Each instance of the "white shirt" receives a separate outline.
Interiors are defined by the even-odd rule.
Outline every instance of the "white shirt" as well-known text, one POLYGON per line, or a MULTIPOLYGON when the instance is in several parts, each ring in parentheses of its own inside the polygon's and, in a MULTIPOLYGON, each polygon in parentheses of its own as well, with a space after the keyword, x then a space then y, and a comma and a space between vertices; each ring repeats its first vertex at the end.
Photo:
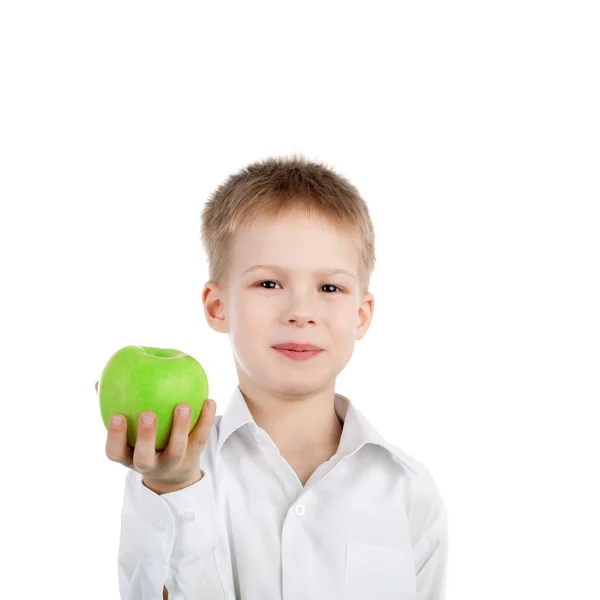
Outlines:
POLYGON ((217 415, 208 441, 200 460, 204 477, 196 484, 175 492, 159 495, 142 485, 142 475, 128 468, 125 483, 118 562, 118 576, 121 600, 162 600, 163 584, 168 590, 170 600, 406 600, 442 600, 445 596, 448 548, 447 511, 439 490, 427 469, 420 462, 385 440, 346 397, 335 393, 334 408, 344 427, 337 453, 315 470, 304 487, 267 433, 257 426, 237 385, 223 416, 217 415))

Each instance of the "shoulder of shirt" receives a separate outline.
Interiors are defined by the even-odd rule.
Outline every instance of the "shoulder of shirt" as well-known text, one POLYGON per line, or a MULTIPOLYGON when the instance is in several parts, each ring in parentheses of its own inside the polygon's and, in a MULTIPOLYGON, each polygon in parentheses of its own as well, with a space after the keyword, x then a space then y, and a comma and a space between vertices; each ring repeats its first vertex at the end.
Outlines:
POLYGON ((407 486, 413 503, 419 504, 423 507, 427 507, 438 516, 446 513, 446 507, 440 490, 436 482, 429 469, 421 462, 394 445, 388 442, 388 448, 396 458, 409 468, 418 477, 411 477, 412 483, 407 486))
POLYGON ((406 489, 405 504, 411 517, 416 539, 419 539, 421 535, 436 523, 442 525, 447 514, 447 509, 441 492, 429 469, 421 462, 389 442, 388 448, 402 463, 407 465, 419 477, 410 477, 406 489))
POLYGON ((401 449, 397 446, 387 441, 387 448, 394 457, 396 459, 405 466, 409 468, 412 473, 417 476, 427 476, 429 473, 425 466, 421 462, 401 449))

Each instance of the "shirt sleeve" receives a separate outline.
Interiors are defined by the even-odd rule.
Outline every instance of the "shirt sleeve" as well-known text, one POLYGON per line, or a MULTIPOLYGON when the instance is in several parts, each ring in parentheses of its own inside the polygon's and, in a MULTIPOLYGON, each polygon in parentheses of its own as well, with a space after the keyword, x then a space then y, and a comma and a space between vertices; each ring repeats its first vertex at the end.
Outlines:
POLYGON ((448 555, 448 539, 447 512, 445 512, 436 520, 419 543, 415 551, 417 570, 416 574, 417 592, 417 600, 444 600, 446 587, 448 555))
POLYGON ((121 600, 163 600, 163 585, 169 591, 169 600, 197 600, 205 598, 218 599, 225 597, 215 560, 216 533, 208 475, 204 472, 201 480, 179 491, 158 495, 143 484, 141 474, 130 469, 126 476, 123 503, 118 561, 118 581, 121 600))

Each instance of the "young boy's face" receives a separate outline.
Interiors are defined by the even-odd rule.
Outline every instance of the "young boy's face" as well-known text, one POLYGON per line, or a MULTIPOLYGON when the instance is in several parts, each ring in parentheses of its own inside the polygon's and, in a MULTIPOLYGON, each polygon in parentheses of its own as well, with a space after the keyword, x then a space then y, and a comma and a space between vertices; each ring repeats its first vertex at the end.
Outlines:
POLYGON ((204 290, 206 316, 212 328, 229 334, 241 386, 245 379, 260 387, 300 394, 333 385, 335 379, 351 358, 355 342, 364 336, 372 319, 374 299, 370 292, 361 298, 358 276, 359 257, 355 241, 318 216, 307 217, 302 211, 278 217, 273 223, 267 218, 258 218, 236 234, 227 288, 220 288, 209 281, 204 290), (293 361, 271 347, 287 341, 315 344, 324 350, 306 361, 293 361), (342 268, 350 273, 324 274, 319 270, 342 268), (278 265, 279 270, 261 268, 248 271, 251 267, 261 264, 278 265))

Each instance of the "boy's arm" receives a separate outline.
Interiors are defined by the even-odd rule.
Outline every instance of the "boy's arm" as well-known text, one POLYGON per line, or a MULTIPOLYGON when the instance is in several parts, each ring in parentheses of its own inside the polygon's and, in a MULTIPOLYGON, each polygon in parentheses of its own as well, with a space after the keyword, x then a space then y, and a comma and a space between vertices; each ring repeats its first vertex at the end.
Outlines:
POLYGON ((448 538, 447 515, 445 509, 443 514, 436 520, 415 548, 417 600, 444 600, 446 587, 448 555, 448 538))
POLYGON ((204 597, 217 599, 225 597, 214 559, 214 549, 216 542, 212 501, 206 472, 201 480, 181 490, 160 494, 145 486, 139 473, 129 470, 126 477, 121 522, 121 529, 118 559, 118 580, 121 600, 148 600, 152 599, 191 600, 204 597))

